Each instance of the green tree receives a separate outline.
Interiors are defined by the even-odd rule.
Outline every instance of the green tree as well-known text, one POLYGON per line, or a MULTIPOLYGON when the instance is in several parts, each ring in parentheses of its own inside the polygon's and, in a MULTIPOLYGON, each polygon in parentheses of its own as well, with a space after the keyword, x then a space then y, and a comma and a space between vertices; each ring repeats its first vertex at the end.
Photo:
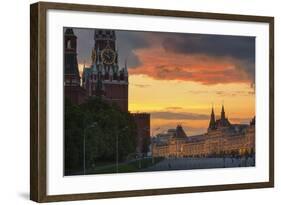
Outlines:
POLYGON ((85 133, 86 149, 86 167, 88 168, 99 163, 109 162, 113 162, 116 160, 117 150, 117 138, 118 140, 118 158, 120 161, 124 160, 129 153, 135 152, 136 146, 136 138, 137 134, 136 129, 136 125, 131 115, 127 112, 122 112, 118 106, 109 104, 100 98, 98 97, 93 97, 83 104, 77 106, 73 105, 67 100, 65 100, 65 170, 81 170, 83 167, 83 136, 85 133))
POLYGON ((94 156, 92 152, 91 157, 92 157, 99 161, 114 161, 116 158, 116 149, 117 137, 118 139, 118 156, 120 160, 123 160, 126 155, 135 151, 136 145, 136 126, 130 114, 126 112, 122 112, 116 105, 111 105, 107 103, 100 98, 95 97, 89 99, 85 104, 81 105, 82 110, 85 116, 84 115, 85 124, 97 123, 94 129, 89 130, 87 137, 91 141, 86 145, 96 150, 94 156))
POLYGON ((64 145, 65 167, 65 172, 72 171, 72 170, 76 171, 80 169, 78 168, 83 166, 82 152, 83 144, 83 138, 81 137, 83 134, 83 129, 82 131, 83 125, 81 119, 83 116, 83 114, 78 106, 72 105, 68 99, 65 99, 64 116, 64 145))
POLYGON ((147 153, 149 150, 149 146, 151 142, 150 141, 150 137, 145 137, 143 141, 143 149, 142 149, 144 153, 147 153))

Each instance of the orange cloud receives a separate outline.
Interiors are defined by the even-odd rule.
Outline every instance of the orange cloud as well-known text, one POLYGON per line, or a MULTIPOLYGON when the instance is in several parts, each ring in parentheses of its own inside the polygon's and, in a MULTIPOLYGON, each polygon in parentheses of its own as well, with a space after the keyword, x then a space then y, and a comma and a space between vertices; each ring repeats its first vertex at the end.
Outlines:
POLYGON ((169 52, 160 47, 155 47, 149 48, 138 49, 133 52, 137 55, 139 59, 142 63, 138 67, 129 69, 129 73, 132 75, 144 74, 155 79, 164 80, 175 80, 188 81, 199 82, 203 84, 234 83, 234 82, 249 83, 251 82, 248 75, 243 68, 243 63, 237 59, 229 57, 218 57, 208 56, 204 54, 184 54, 169 52))

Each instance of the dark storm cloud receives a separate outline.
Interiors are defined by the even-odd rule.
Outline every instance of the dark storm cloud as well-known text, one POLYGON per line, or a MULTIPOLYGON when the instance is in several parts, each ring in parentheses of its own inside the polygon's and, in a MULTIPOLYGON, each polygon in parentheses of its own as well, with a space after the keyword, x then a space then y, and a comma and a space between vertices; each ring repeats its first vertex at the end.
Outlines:
MULTIPOLYGON (((140 61, 133 51, 140 48, 149 47, 148 43, 143 34, 143 32, 137 32, 131 31, 133 32, 123 31, 116 31, 116 45, 118 50, 119 58, 119 64, 123 67, 127 58, 127 64, 129 68, 133 68, 142 65, 140 61)), ((95 29, 79 28, 74 28, 74 32, 77 37, 77 45, 78 61, 80 64, 85 62, 88 66, 91 62, 91 52, 94 45, 94 37, 95 29)))
POLYGON ((164 49, 168 52, 172 52, 186 54, 203 54, 208 56, 219 57, 230 57, 239 60, 241 65, 236 68, 239 69, 243 69, 247 73, 249 77, 254 83, 255 69, 255 37, 232 36, 222 35, 214 35, 192 34, 172 34, 172 35, 163 39, 162 44, 164 49))
MULTIPOLYGON (((216 35, 196 34, 169 33, 149 32, 130 32, 122 31, 125 36, 130 36, 129 38, 125 38, 124 41, 127 44, 132 44, 135 49, 158 46, 160 45, 167 52, 189 55, 195 55, 193 54, 203 55, 216 58, 227 58, 232 59, 236 61, 235 69, 240 70, 246 73, 252 85, 254 86, 255 80, 255 37, 243 36, 216 35)), ((168 71, 160 65, 154 68, 161 70, 162 73, 168 71)), ((133 54, 132 57, 137 59, 136 64, 140 66, 142 62, 140 62, 137 56, 133 54)), ((180 73, 177 67, 172 70, 180 73)), ((185 70, 185 74, 187 74, 185 70)), ((183 74, 181 71, 181 75, 183 74)))
POLYGON ((242 59, 255 60, 255 38, 253 37, 234 36, 218 35, 189 34, 172 34, 172 37, 166 37, 163 41, 163 47, 168 51, 191 54, 198 53, 202 53, 206 54, 210 56, 230 56, 235 58, 242 59))
MULTIPOLYGON (((143 48, 162 47, 166 53, 175 53, 189 55, 197 54, 217 58, 217 59, 227 57, 236 61, 235 69, 240 70, 246 73, 253 86, 255 82, 255 37, 232 36, 222 35, 191 34, 173 33, 148 32, 138 31, 121 31, 117 30, 116 33, 117 38, 116 42, 119 56, 119 65, 123 68, 126 58, 127 62, 128 68, 133 69, 138 67, 145 63, 141 60, 136 51, 143 48)), ((74 29, 74 33, 77 35, 78 51, 78 61, 81 65, 85 60, 86 64, 91 64, 91 51, 94 46, 94 29, 74 29)), ((163 74, 168 71, 165 67, 159 65, 154 69, 158 69, 163 74)), ((190 75, 193 73, 188 73, 184 71, 180 75, 186 74, 190 75)), ((180 73, 178 68, 173 68, 176 72, 180 73)), ((188 80, 189 79, 193 76, 188 76, 188 80)))
POLYGON ((142 64, 138 57, 134 52, 134 50, 142 48, 149 47, 145 34, 142 32, 138 32, 130 31, 132 32, 124 31, 116 31, 117 40, 117 44, 119 55, 119 60, 123 66, 123 64, 127 58, 127 63, 129 68, 134 68, 142 64))

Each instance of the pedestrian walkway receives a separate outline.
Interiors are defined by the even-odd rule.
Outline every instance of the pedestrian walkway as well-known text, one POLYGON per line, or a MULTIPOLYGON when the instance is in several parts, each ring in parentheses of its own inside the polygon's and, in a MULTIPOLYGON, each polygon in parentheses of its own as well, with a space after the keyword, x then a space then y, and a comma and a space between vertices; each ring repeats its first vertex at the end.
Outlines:
POLYGON ((237 167, 246 167, 255 166, 255 163, 254 158, 250 157, 246 159, 245 157, 241 158, 232 158, 228 157, 230 158, 169 158, 162 161, 158 163, 153 166, 143 170, 144 171, 155 171, 176 170, 184 170, 197 169, 216 168, 237 167))

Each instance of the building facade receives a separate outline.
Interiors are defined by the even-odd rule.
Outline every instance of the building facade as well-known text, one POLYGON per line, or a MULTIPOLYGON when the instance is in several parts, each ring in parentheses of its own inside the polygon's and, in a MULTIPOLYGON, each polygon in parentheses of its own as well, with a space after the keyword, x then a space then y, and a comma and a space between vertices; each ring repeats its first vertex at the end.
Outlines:
MULTIPOLYGON (((165 136, 165 140, 153 140, 152 149, 152 153, 154 157, 203 157, 215 155, 240 155, 251 154, 255 153, 255 118, 248 124, 231 124, 225 116, 224 108, 222 105, 221 118, 216 120, 213 108, 212 108, 210 120, 209 125, 207 132, 201 135, 181 137, 175 136, 170 135, 170 137, 165 136)), ((176 130, 178 130, 178 126, 176 130)), ((168 131, 166 135, 169 133, 168 131)))

